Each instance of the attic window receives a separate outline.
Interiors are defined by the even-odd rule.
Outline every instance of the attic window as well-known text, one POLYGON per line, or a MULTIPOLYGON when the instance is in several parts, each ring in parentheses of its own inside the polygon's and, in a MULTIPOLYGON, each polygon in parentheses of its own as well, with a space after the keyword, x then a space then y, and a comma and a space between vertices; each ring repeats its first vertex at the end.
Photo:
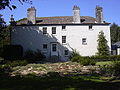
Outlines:
POLYGON ((92 29, 93 26, 91 25, 89 25, 89 29, 92 29))
POLYGON ((52 27, 52 34, 56 34, 56 27, 52 27))
POLYGON ((43 34, 47 34, 47 27, 43 27, 43 34))
POLYGON ((66 29, 66 26, 64 24, 62 27, 62 30, 66 29))

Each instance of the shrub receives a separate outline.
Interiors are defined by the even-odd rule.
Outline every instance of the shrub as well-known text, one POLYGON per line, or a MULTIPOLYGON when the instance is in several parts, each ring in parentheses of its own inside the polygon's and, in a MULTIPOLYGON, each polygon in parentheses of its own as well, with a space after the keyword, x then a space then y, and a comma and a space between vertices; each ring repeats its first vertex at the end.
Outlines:
POLYGON ((79 62, 79 61, 81 57, 79 56, 75 56, 71 58, 71 61, 74 62, 79 62))
POLYGON ((81 55, 75 50, 74 49, 69 58, 72 59, 73 57, 77 57, 81 55))
POLYGON ((71 58, 72 63, 73 62, 77 62, 81 64, 82 65, 95 65, 96 63, 94 59, 92 59, 84 57, 79 56, 75 56, 71 58))
POLYGON ((111 68, 114 76, 119 76, 120 74, 120 62, 118 61, 113 61, 112 68, 111 68))
POLYGON ((118 61, 113 61, 111 65, 105 65, 100 67, 100 72, 102 75, 109 76, 120 76, 120 62, 118 61))
POLYGON ((28 60, 29 63, 35 63, 37 61, 43 60, 45 57, 45 55, 40 52, 42 51, 38 50, 35 52, 31 50, 29 50, 25 52, 24 59, 28 60))
POLYGON ((94 59, 85 58, 81 58, 79 62, 80 62, 81 65, 95 65, 95 63, 96 63, 94 59))
POLYGON ((15 61, 9 61, 5 64, 11 67, 20 66, 24 66, 28 64, 29 63, 25 60, 19 60, 15 61))

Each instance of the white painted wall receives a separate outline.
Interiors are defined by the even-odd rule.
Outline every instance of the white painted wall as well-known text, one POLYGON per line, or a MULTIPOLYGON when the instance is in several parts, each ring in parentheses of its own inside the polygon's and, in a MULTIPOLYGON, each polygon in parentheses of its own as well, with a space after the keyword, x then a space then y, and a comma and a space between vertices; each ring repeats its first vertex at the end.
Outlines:
POLYGON ((58 46, 57 50, 59 57, 60 55, 61 60, 67 60, 68 58, 69 57, 64 55, 64 50, 67 49, 71 52, 72 50, 71 48, 75 49, 81 54, 79 55, 86 56, 91 56, 96 54, 97 50, 97 41, 99 32, 102 30, 104 33, 108 42, 108 44, 111 51, 110 31, 110 29, 109 25, 93 25, 93 29, 91 30, 89 30, 89 26, 87 25, 66 25, 66 29, 64 30, 62 30, 62 26, 60 25, 55 26, 51 25, 53 26, 17 26, 12 30, 11 37, 11 44, 16 45, 22 45, 24 49, 24 51, 29 50, 27 49, 36 50, 38 49, 41 50, 48 58, 51 54, 51 43, 53 43, 57 42, 57 46, 58 46), (66 44, 62 44, 62 36, 66 36, 67 40, 67 42, 66 44), (42 30, 42 29, 43 27, 47 27, 47 33, 49 34, 43 35, 42 30), (87 39, 87 43, 86 45, 82 45, 82 38, 86 38, 87 39), (52 27, 56 27, 56 35, 52 35, 52 27), (48 44, 48 48, 47 50, 43 50, 43 44, 48 44))

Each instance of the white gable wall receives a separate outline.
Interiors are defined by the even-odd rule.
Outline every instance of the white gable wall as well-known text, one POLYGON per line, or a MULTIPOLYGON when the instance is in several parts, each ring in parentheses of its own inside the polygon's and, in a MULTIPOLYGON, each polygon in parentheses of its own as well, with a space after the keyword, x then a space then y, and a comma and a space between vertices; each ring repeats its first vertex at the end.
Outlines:
POLYGON ((31 49, 32 50, 37 50, 37 49, 41 50, 48 58, 51 54, 51 44, 57 42, 57 52, 59 56, 62 60, 66 60, 68 57, 64 55, 64 50, 68 49, 71 53, 72 49, 75 49, 81 54, 79 55, 86 56, 91 56, 96 54, 97 50, 97 41, 99 32, 102 30, 104 33, 108 42, 109 47, 111 48, 110 35, 110 27, 107 25, 93 25, 93 30, 89 30, 89 26, 87 25, 66 25, 66 29, 64 30, 62 30, 62 25, 56 25, 58 26, 51 25, 53 26, 48 25, 50 26, 17 26, 12 30, 11 37, 11 44, 16 45, 22 45, 24 49, 24 51, 31 49), (43 35, 42 29, 43 27, 47 27, 47 33, 49 34, 43 35), (87 44, 86 45, 82 45, 82 38, 86 38, 87 42, 87 44), (62 36, 66 36, 66 44, 62 44, 62 36), (56 34, 54 35, 52 35, 52 27, 56 27, 56 34), (44 50, 43 48, 43 44, 47 44, 47 50, 44 50))

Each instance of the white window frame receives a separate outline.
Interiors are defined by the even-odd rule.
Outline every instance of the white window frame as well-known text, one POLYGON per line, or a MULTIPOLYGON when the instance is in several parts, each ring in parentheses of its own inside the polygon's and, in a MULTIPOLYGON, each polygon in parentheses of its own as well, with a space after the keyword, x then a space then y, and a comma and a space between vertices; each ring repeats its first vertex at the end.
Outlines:
POLYGON ((47 34, 47 27, 44 27, 42 28, 43 34, 47 34))
POLYGON ((52 27, 52 33, 54 35, 56 34, 56 27, 52 27), (54 30, 55 30, 55 31, 54 30), (55 32, 55 33, 54 32, 55 32))
POLYGON ((64 55, 67 56, 69 55, 69 50, 67 49, 65 50, 64 51, 64 55), (67 50, 67 55, 66 53, 67 50))
POLYGON ((62 36, 62 43, 65 44, 66 44, 66 36, 62 36))
POLYGON ((82 38, 82 45, 87 45, 87 38, 82 38))
POLYGON ((67 25, 62 25, 62 30, 66 30, 66 26, 67 25), (63 28, 64 26, 65 28, 63 28))

